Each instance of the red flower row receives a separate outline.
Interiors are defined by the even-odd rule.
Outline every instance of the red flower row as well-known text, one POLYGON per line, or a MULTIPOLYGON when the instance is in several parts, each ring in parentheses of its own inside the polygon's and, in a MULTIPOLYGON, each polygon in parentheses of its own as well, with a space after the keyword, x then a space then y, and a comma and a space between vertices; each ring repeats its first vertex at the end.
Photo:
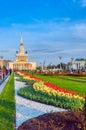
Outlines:
POLYGON ((39 80, 39 81, 43 79, 41 79, 36 77, 29 74, 25 74, 25 73, 22 72, 22 75, 23 73, 25 77, 26 75, 28 78, 28 76, 33 79, 34 77, 35 80, 39 80))
MULTIPOLYGON (((74 96, 75 95, 80 95, 78 96, 83 97, 79 92, 75 92, 72 90, 68 90, 65 88, 60 88, 60 87, 49 82, 44 82, 44 84, 48 87, 60 92, 63 92, 70 95, 74 96)), ((35 80, 42 81, 44 81, 40 78, 38 78, 29 74, 26 74, 22 72, 23 75, 31 78, 35 80)), ((85 98, 85 97, 84 96, 84 98, 85 98)))
POLYGON ((80 95, 78 96, 83 97, 79 92, 75 92, 72 90, 68 90, 65 88, 61 88, 56 85, 52 84, 48 82, 43 83, 47 86, 47 87, 52 88, 55 90, 59 91, 60 92, 68 93, 68 94, 73 96, 76 95, 80 95))

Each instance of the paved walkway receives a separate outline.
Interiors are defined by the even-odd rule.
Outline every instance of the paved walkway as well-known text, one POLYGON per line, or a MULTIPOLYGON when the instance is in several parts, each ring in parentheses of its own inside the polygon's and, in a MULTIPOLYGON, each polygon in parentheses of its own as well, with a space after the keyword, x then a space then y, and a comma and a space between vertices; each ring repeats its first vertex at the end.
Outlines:
POLYGON ((0 84, 0 93, 1 93, 3 89, 9 78, 9 76, 2 82, 4 83, 0 84))
POLYGON ((25 86, 23 82, 20 82, 15 80, 15 91, 16 105, 16 128, 17 128, 24 122, 29 119, 33 118, 34 117, 38 117, 36 116, 42 115, 46 113, 53 112, 64 111, 64 109, 58 108, 53 106, 47 105, 40 103, 34 101, 28 100, 18 95, 17 92, 20 88, 25 86))

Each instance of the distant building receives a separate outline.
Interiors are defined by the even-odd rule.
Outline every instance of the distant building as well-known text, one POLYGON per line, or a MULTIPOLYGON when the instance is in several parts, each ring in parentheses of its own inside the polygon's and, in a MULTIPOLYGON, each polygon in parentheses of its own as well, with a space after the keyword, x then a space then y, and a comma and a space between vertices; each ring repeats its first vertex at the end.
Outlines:
POLYGON ((9 68, 11 68, 13 70, 19 70, 17 71, 26 70, 36 70, 36 62, 28 62, 28 56, 27 52, 24 51, 24 46, 22 38, 22 37, 21 35, 20 45, 19 52, 16 52, 16 61, 14 62, 9 62, 9 68))
POLYGON ((0 68, 3 69, 1 68, 6 67, 8 70, 9 66, 9 61, 7 60, 0 60, 0 68))
POLYGON ((86 68, 86 59, 82 58, 78 58, 72 61, 72 69, 77 70, 81 70, 86 68))
POLYGON ((2 80, 8 73, 9 65, 9 60, 0 60, 0 84, 2 80))

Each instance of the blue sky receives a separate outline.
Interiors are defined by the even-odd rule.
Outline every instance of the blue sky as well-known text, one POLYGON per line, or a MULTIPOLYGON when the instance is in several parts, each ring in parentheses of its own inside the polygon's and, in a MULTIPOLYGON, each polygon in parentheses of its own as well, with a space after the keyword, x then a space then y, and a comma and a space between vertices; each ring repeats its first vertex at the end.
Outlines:
POLYGON ((81 57, 86 58, 86 0, 4 0, 0 0, 0 55, 4 55, 4 59, 8 59, 15 60, 15 54, 18 49, 19 49, 20 39, 20 32, 24 33, 23 34, 23 39, 25 47, 25 48, 28 52, 29 56, 29 61, 36 61, 38 65, 44 62, 44 59, 46 64, 50 64, 50 63, 54 64, 58 64, 59 62, 59 56, 62 56, 62 61, 66 63, 66 62, 70 61, 72 57, 77 58, 81 57))

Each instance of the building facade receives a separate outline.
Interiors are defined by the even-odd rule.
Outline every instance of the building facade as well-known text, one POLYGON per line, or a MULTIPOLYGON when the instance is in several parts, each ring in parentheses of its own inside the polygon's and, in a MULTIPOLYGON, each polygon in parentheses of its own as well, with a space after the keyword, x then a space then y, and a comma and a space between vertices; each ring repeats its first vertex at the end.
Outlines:
POLYGON ((20 43, 19 52, 16 52, 16 61, 14 62, 9 62, 9 68, 10 68, 14 71, 19 71, 24 70, 22 71, 31 70, 36 70, 36 62, 28 62, 28 55, 26 51, 25 53, 23 41, 22 39, 22 35, 21 38, 20 43))
POLYGON ((75 70, 85 70, 86 68, 86 59, 82 58, 79 58, 72 61, 72 68, 75 70))
POLYGON ((2 69, 4 67, 8 69, 9 67, 9 61, 7 60, 0 60, 0 68, 2 69))

